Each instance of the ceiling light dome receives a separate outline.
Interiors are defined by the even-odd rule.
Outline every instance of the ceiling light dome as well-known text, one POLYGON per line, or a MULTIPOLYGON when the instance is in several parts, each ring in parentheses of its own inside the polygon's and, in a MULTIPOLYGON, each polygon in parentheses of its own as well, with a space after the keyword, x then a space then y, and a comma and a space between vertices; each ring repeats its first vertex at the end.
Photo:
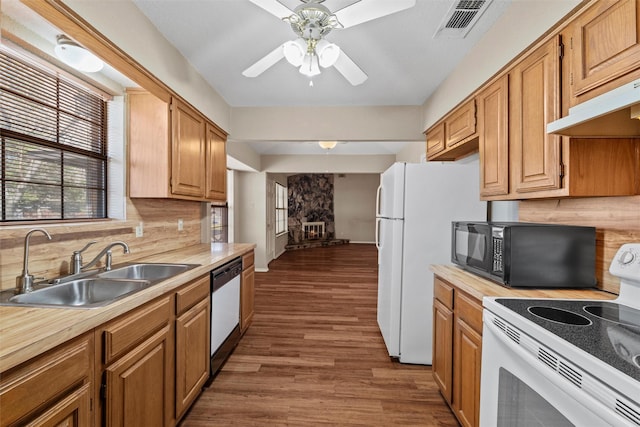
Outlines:
POLYGON ((306 54, 300 67, 299 72, 309 77, 312 77, 320 74, 320 70, 318 62, 318 57, 314 54, 306 54))
POLYGON ((304 57, 307 52, 307 44, 304 39, 300 38, 292 41, 288 41, 284 43, 283 47, 284 55, 288 62, 292 65, 298 67, 302 65, 304 57))
POLYGON ((322 39, 317 43, 316 48, 316 52, 319 59, 319 63, 323 68, 327 68, 333 66, 337 60, 340 54, 340 49, 337 45, 322 39))
POLYGON ((57 44, 54 49, 56 56, 66 64, 82 72, 96 72, 101 70, 104 65, 103 61, 68 37, 64 35, 57 35, 57 44))

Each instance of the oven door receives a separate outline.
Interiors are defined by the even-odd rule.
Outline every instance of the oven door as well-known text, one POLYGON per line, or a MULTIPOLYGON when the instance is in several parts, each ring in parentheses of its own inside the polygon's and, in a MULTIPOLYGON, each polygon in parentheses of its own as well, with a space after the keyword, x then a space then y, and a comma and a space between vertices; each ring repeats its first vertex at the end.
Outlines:
POLYGON ((504 324, 499 317, 484 309, 481 382, 480 427, 551 426, 555 427, 574 426, 578 427, 585 426, 595 427, 617 425, 632 425, 627 423, 603 405, 546 366, 526 350, 526 339, 533 340, 516 329, 500 328, 493 319, 498 319, 498 324, 504 324))

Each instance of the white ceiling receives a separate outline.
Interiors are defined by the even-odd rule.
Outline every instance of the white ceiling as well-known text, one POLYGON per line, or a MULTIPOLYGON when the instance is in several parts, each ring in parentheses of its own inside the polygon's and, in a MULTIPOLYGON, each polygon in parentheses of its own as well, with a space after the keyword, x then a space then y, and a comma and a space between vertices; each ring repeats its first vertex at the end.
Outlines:
MULTIPOLYGON (((493 0, 481 18, 465 38, 432 38, 454 0, 418 0, 413 8, 344 29, 334 29, 325 39, 336 44, 369 76, 360 86, 352 86, 334 68, 324 69, 320 75, 313 78, 314 87, 309 87, 309 78, 300 74, 295 67, 282 60, 256 78, 243 77, 242 71, 284 42, 296 38, 290 25, 247 0, 132 0, 156 27, 191 63, 231 106, 360 106, 421 105, 508 6, 511 0, 493 0)), ((327 0, 322 4, 334 12, 356 2, 355 0, 327 0)), ((300 0, 279 0, 291 10, 301 4, 300 0)))
MULTIPOLYGON (((284 59, 254 79, 242 76, 242 71, 284 42, 296 38, 289 24, 279 19, 247 0, 131 0, 149 19, 153 24, 190 62, 231 107, 342 106, 421 106, 425 101, 508 6, 512 0, 492 0, 487 9, 465 38, 436 38, 432 37, 455 0, 418 0, 413 8, 344 29, 335 29, 325 38, 339 46, 369 77, 360 86, 352 86, 333 68, 323 69, 321 74, 313 78, 314 87, 309 87, 309 78, 304 76, 284 59)), ((324 154, 315 141, 247 141, 258 154, 276 155, 289 154, 324 154)), ((406 141, 359 141, 352 143, 344 141, 330 152, 336 154, 396 154, 406 145, 406 141)), ((2 9, 19 22, 54 44, 57 30, 45 27, 43 19, 32 17, 17 0, 2 0, 2 9)), ((323 4, 333 12, 357 2, 357 0, 326 0, 323 4)), ((291 10, 301 4, 300 0, 279 0, 291 10)))

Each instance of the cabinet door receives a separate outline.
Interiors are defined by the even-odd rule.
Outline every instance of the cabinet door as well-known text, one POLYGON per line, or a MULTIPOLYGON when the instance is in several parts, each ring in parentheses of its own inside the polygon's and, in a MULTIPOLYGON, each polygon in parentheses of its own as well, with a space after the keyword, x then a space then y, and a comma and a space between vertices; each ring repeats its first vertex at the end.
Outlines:
POLYGON ((171 188, 172 194, 204 198, 205 192, 205 169, 206 159, 205 136, 205 122, 202 116, 177 99, 172 99, 172 156, 171 163, 172 167, 171 188))
POLYGON ((170 368, 173 360, 171 355, 170 326, 167 325, 105 369, 105 381, 103 388, 105 399, 105 420, 106 426, 165 426, 170 424, 173 405, 171 387, 173 383, 171 377, 174 371, 170 368))
POLYGON ((207 298, 194 306, 176 319, 176 419, 180 418, 199 394, 204 384, 208 380, 210 369, 210 316, 209 299, 207 298))
POLYGON ((480 194, 482 198, 509 194, 509 148, 508 139, 509 111, 508 106, 509 94, 508 75, 505 75, 485 89, 477 96, 478 110, 479 153, 480 159, 480 194))
POLYGON ((252 266, 242 271, 241 294, 241 331, 244 333, 251 323, 254 313, 255 276, 254 267, 252 266))
POLYGON ((91 425, 91 384, 85 384, 85 385, 71 393, 36 419, 25 426, 29 427, 81 427, 91 425))
POLYGON ((35 359, 7 372, 3 372, 0 378, 0 425, 23 425, 28 422, 38 425, 42 424, 49 425, 55 420, 68 420, 76 424, 88 425, 91 414, 91 394, 94 374, 93 367, 94 349, 93 332, 47 352, 35 359))
POLYGON ((226 137, 212 125, 207 122, 206 129, 207 160, 206 163, 206 193, 205 197, 210 200, 221 201, 226 202, 226 137))
POLYGON ((429 130, 429 131, 426 135, 426 145, 427 157, 429 158, 440 152, 444 150, 445 146, 445 128, 444 121, 435 127, 429 130))
POLYGON ((438 300, 434 299, 433 349, 433 353, 432 370, 434 379, 446 401, 451 405, 452 399, 452 373, 453 351, 453 312, 438 300))
POLYGON ((472 99, 458 108, 445 119, 445 129, 446 147, 449 148, 455 145, 476 133, 476 107, 475 100, 472 99))
POLYGON ((578 97, 583 94, 640 68, 640 2, 636 0, 603 0, 597 2, 572 23, 573 32, 572 43, 572 97, 578 97))
POLYGON ((509 119, 512 174, 512 190, 518 193, 558 189, 561 184, 560 136, 547 134, 546 124, 560 117, 560 71, 559 60, 560 42, 559 38, 554 38, 521 61, 510 72, 510 114, 509 119))
POLYGON ((453 409, 461 425, 465 427, 474 427, 479 425, 480 382, 481 352, 482 337, 470 326, 463 320, 458 318, 455 323, 454 340, 454 386, 453 409))

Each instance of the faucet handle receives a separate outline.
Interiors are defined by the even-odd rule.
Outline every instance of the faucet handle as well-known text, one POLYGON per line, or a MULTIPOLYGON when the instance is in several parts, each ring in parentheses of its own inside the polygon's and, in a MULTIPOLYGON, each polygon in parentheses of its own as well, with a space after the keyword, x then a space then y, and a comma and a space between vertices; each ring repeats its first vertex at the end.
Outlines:
POLYGON ((98 242, 94 240, 87 243, 82 249, 78 251, 74 251, 73 253, 79 255, 83 253, 85 251, 91 246, 96 243, 98 242))
POLYGON ((82 268, 83 259, 81 254, 86 250, 93 244, 97 243, 97 241, 89 241, 81 250, 74 251, 71 259, 70 274, 76 274, 81 272, 82 268))

